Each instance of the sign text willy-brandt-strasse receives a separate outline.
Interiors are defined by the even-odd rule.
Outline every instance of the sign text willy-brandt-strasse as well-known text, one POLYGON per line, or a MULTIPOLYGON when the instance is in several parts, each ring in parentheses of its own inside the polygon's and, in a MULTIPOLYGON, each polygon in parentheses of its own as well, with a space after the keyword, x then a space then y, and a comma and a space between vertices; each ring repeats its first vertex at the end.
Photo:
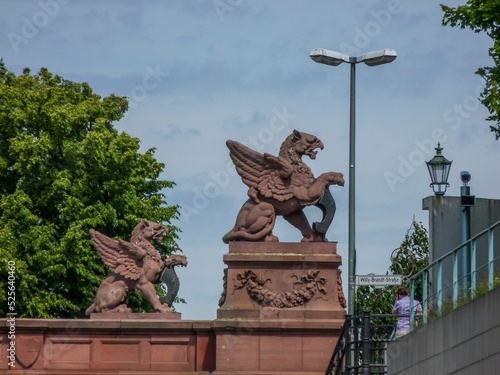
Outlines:
POLYGON ((380 286, 393 285, 402 285, 402 275, 357 275, 357 284, 360 285, 380 286))

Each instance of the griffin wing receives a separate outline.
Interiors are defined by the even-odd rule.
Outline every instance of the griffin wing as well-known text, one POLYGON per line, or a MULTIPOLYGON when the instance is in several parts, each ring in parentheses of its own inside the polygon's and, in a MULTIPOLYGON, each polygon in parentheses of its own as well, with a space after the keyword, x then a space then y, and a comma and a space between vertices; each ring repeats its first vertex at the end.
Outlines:
POLYGON ((126 278, 133 280, 139 279, 141 275, 142 261, 146 254, 146 250, 138 246, 123 240, 114 240, 99 232, 92 229, 90 231, 92 242, 99 255, 103 261, 109 268, 109 270, 126 278))
POLYGON ((234 164, 238 173, 242 180, 250 189, 254 189, 267 198, 273 198, 282 201, 290 199, 293 195, 293 189, 291 185, 291 176, 293 172, 293 167, 288 161, 281 157, 276 157, 267 153, 262 154, 236 141, 228 140, 226 144, 230 151, 230 157, 234 164))

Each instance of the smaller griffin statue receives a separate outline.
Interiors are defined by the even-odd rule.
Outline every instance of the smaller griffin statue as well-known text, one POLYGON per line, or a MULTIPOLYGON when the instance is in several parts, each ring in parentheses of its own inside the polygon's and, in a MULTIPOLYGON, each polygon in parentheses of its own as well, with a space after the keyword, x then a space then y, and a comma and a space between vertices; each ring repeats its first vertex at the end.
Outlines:
POLYGON ((326 172, 315 178, 311 170, 302 160, 302 156, 307 155, 312 159, 316 159, 317 149, 323 149, 324 145, 316 136, 295 130, 286 139, 281 146, 278 157, 266 153, 262 154, 247 147, 236 141, 228 140, 226 144, 230 151, 230 156, 240 177, 249 188, 248 193, 249 199, 244 203, 237 216, 234 228, 222 238, 225 243, 232 241, 278 241, 278 237, 274 236, 272 232, 276 216, 281 216, 292 225, 301 231, 303 237, 302 242, 326 242, 324 235, 333 218, 335 211, 335 203, 328 188, 330 184, 344 185, 344 179, 342 173, 332 172, 326 172), (304 206, 317 205, 322 209, 324 216, 323 221, 328 216, 326 225, 322 222, 310 225, 303 211, 304 206), (327 207, 321 201, 326 198, 331 206, 327 207))
POLYGON ((173 255, 164 261, 152 242, 161 243, 168 230, 164 225, 146 220, 142 220, 133 230, 130 242, 122 240, 114 240, 99 232, 91 229, 90 233, 95 249, 109 269, 107 278, 101 283, 93 303, 85 312, 88 317, 91 313, 110 312, 132 312, 124 302, 128 292, 136 290, 150 302, 155 312, 172 312, 171 305, 176 296, 179 286, 179 281, 173 268, 178 265, 187 266, 187 258, 182 255, 173 255), (168 288, 167 296, 158 298, 154 284, 165 282, 168 288))

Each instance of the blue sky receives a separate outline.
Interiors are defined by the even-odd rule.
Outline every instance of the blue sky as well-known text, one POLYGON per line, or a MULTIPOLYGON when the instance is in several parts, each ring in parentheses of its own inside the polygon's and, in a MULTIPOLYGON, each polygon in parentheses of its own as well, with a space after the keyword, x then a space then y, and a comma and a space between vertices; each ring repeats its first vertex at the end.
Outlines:
MULTIPOLYGON (((346 177, 346 187, 331 188, 337 202, 337 213, 327 238, 337 242, 347 276, 349 66, 330 67, 313 62, 308 55, 316 47, 355 55, 386 48, 397 50, 398 58, 390 64, 374 67, 357 65, 356 206, 357 273, 385 274, 391 253, 401 242, 413 218, 426 224, 428 212, 421 210, 422 198, 431 194, 425 160, 432 159, 437 141, 444 147, 443 154, 453 162, 448 195, 459 195, 460 170, 472 172, 471 192, 481 198, 498 198, 498 144, 485 119, 488 114, 477 99, 483 84, 474 73, 478 67, 491 65, 487 52, 492 42, 484 35, 441 25, 442 14, 438 3, 403 0, 365 1, 267 1, 255 0, 163 1, 3 0, 0 4, 0 52, 8 68, 18 73, 28 66, 35 72, 43 67, 72 81, 87 82, 101 97, 112 93, 130 97, 130 111, 115 127, 141 139, 142 151, 155 146, 157 159, 167 165, 162 177, 176 182, 176 187, 166 192, 168 203, 182 205, 181 218, 175 224, 182 229, 180 245, 190 261, 188 267, 178 271, 182 283, 180 293, 189 303, 177 306, 184 319, 214 319, 222 287, 223 255, 228 250, 221 238, 232 226, 238 210, 246 198, 246 187, 234 173, 224 141, 231 139, 253 144, 258 151, 277 154, 281 143, 294 128, 317 135, 326 144, 315 160, 306 160, 316 175, 328 171, 342 172, 346 177)), ((300 241, 300 233, 279 220, 274 233, 284 242, 300 241)), ((306 210, 312 221, 320 215, 317 208, 306 210)), ((449 0, 444 3, 456 7, 464 2, 449 0)))

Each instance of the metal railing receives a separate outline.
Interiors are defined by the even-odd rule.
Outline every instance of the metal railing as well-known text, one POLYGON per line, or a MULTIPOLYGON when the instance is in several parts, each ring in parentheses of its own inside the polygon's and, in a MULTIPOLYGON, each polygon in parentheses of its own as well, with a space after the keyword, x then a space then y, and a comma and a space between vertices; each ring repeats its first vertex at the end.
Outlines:
POLYGON ((396 322, 399 316, 388 314, 371 314, 367 312, 360 316, 354 316, 346 315, 346 319, 327 369, 325 375, 354 375, 387 374, 387 343, 393 340, 396 322))
POLYGON ((413 306, 415 302, 416 288, 422 299, 421 304, 423 308, 423 323, 427 324, 430 314, 440 317, 443 313, 444 307, 451 310, 457 308, 459 304, 476 298, 479 285, 483 285, 482 289, 489 291, 495 287, 495 269, 500 268, 494 264, 499 259, 494 250, 495 240, 494 233, 500 231, 500 220, 490 227, 482 231, 446 254, 432 262, 425 268, 410 278, 410 306, 411 310, 410 319, 413 324, 414 320, 413 306))
POLYGON ((481 285, 486 285, 482 289, 491 290, 500 283, 500 279, 495 280, 495 272, 499 273, 500 265, 494 266, 500 256, 495 256, 495 231, 500 232, 500 221, 486 229, 431 263, 427 267, 410 278, 410 315, 372 314, 366 312, 360 316, 354 316, 346 315, 346 319, 327 369, 325 375, 360 375, 387 374, 387 343, 394 339, 395 326, 398 317, 409 317, 412 329, 418 324, 427 324, 430 314, 441 316, 445 305, 455 308, 463 301, 468 301, 477 297, 481 285), (421 296, 422 316, 415 316, 415 296, 416 292, 421 296), (469 264, 468 272, 464 272, 465 267, 462 263, 465 259, 469 264), (463 270, 461 275, 459 269, 463 270))

